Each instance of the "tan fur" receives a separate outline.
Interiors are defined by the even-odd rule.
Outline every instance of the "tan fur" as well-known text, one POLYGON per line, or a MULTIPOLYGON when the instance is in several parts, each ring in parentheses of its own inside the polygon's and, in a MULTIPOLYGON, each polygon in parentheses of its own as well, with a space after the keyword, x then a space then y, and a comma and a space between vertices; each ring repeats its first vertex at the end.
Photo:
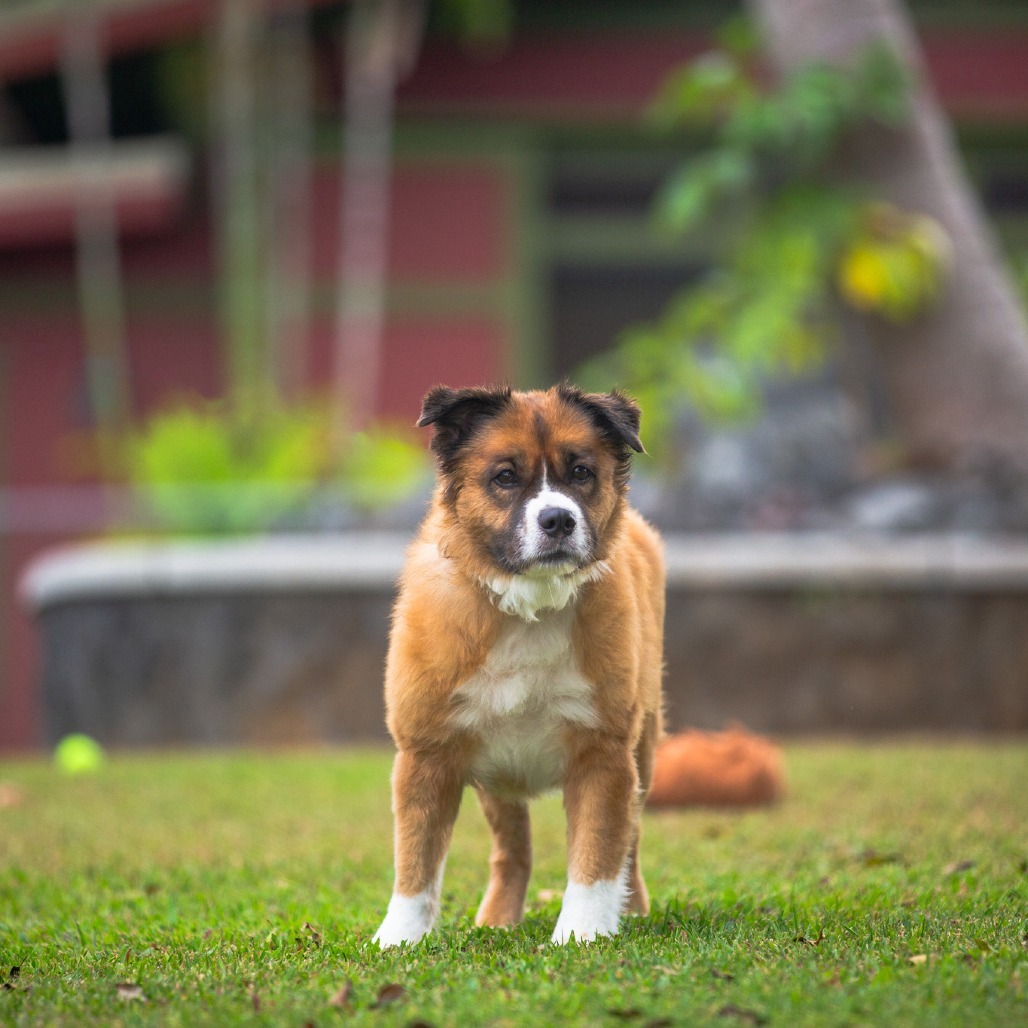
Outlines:
POLYGON ((539 629, 561 659, 560 639, 567 633, 568 691, 582 678, 592 714, 560 723, 557 745, 567 818, 569 875, 584 884, 615 879, 626 870, 629 884, 628 910, 644 914, 649 904, 638 863, 639 815, 652 775, 654 747, 660 734, 664 576, 661 543, 656 533, 626 503, 616 447, 603 437, 589 412, 552 389, 544 393, 514 393, 504 411, 483 421, 458 448, 459 460, 441 479, 429 513, 409 551, 395 610, 386 673, 387 721, 398 749, 393 784, 396 831, 396 895, 412 897, 429 890, 440 871, 464 785, 475 785, 494 837, 489 884, 476 919, 480 925, 508 925, 521 920, 531 861, 527 796, 519 794, 519 780, 477 781, 476 770, 485 743, 481 733, 462 727, 454 712, 481 675, 488 675, 490 654, 513 631, 533 632, 499 609, 486 581, 512 578, 493 558, 490 543, 510 516, 512 497, 490 482, 497 461, 515 455, 526 477, 544 467, 556 476, 572 454, 596 469, 592 482, 563 486, 574 493, 595 532, 594 579, 583 583, 565 613, 541 612, 539 629))
POLYGON ((721 732, 686 731, 664 740, 655 755, 655 765, 648 805, 655 808, 710 806, 717 807, 740 807, 770 804, 781 799, 785 791, 785 778, 781 750, 767 739, 750 733, 740 726, 734 725, 721 732))

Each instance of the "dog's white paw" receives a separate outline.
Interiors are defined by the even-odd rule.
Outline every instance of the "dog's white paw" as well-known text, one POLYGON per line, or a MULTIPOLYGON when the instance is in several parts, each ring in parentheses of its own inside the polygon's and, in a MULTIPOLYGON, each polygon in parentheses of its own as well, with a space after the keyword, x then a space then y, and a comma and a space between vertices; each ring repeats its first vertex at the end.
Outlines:
POLYGON ((562 945, 569 943, 572 936, 579 942, 591 942, 598 936, 612 936, 618 933, 619 919, 625 897, 626 887, 623 875, 616 879, 596 882, 590 885, 569 882, 564 897, 560 914, 551 938, 552 943, 562 945))
POLYGON ((438 899, 432 892, 427 891, 411 897, 394 894, 391 899, 384 920, 372 940, 383 949, 405 943, 412 945, 418 942, 432 929, 438 909, 438 899))

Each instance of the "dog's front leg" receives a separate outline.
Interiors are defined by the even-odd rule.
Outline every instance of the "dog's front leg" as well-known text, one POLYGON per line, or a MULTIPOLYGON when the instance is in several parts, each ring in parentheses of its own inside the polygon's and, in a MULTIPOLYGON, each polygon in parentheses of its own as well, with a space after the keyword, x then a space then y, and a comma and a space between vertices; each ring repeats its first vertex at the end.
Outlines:
POLYGON ((431 930, 438 912, 444 862, 461 797, 462 780, 458 769, 441 754, 401 751, 397 754, 393 774, 393 807, 395 823, 395 885, 386 915, 373 940, 383 948, 403 943, 414 944, 431 930))
POLYGON ((479 788, 480 803, 493 834, 489 884, 476 916, 476 924, 482 926, 501 927, 516 924, 523 919, 526 890, 531 870, 532 854, 528 808, 526 803, 501 799, 479 788))
POLYGON ((590 745, 575 754, 569 763, 565 779, 564 797, 568 826, 568 882, 552 941, 559 944, 567 943, 573 934, 578 942, 592 941, 598 935, 617 935, 619 918, 626 901, 629 847, 636 829, 638 774, 631 754, 616 744, 590 745))

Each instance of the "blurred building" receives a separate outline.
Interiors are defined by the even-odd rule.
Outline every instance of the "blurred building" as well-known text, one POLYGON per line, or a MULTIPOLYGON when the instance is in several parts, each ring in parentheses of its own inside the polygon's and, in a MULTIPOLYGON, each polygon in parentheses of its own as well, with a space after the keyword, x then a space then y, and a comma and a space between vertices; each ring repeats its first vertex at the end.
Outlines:
MULTIPOLYGON (((401 82, 397 98, 383 360, 373 408, 379 416, 412 423, 425 389, 440 380, 458 386, 503 378, 533 385, 568 372, 587 356, 610 345, 621 328, 656 314, 674 289, 704 266, 703 240, 687 249, 650 231, 648 212, 654 191, 683 148, 648 129, 642 115, 667 72, 705 49, 729 5, 688 0, 616 4, 515 2, 508 32, 486 41, 460 38, 432 15, 412 73, 401 82)), ((37 739, 35 656, 30 624, 17 607, 16 583, 27 562, 43 548, 102 528, 103 505, 88 486, 95 469, 88 440, 96 419, 89 391, 75 261, 76 212, 73 182, 89 170, 72 169, 61 83, 69 52, 69 16, 84 0, 13 0, 0 9, 0 579, 0 748, 28 745, 37 739)), ((119 232, 129 412, 138 418, 185 392, 216 398, 227 391, 230 360, 219 321, 223 270, 210 177, 211 48, 219 5, 205 0, 98 0, 97 38, 110 94, 109 121, 115 172, 107 179, 119 232)), ((973 174, 1010 244, 1028 249, 1028 11, 1018 0, 915 3, 932 78, 958 125, 973 174)), ((327 0, 267 0, 267 34, 255 76, 265 100, 276 93, 272 53, 283 18, 306 14, 304 36, 313 73, 308 311, 292 354, 294 387, 301 392, 325 388, 331 373, 338 259, 344 4, 327 0)))

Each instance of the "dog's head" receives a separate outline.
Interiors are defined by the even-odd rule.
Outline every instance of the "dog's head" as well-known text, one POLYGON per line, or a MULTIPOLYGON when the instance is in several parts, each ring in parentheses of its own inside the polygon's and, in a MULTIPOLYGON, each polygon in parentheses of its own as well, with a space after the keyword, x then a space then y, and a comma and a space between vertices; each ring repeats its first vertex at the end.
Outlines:
POLYGON ((572 574, 603 559, 623 507, 633 451, 644 452, 639 436, 640 410, 624 393, 592 394, 564 384, 543 392, 515 392, 508 388, 456 390, 441 386, 427 393, 418 425, 436 427, 432 444, 441 476, 440 502, 444 505, 450 537, 460 535, 460 549, 475 564, 477 573, 548 577, 572 574))

